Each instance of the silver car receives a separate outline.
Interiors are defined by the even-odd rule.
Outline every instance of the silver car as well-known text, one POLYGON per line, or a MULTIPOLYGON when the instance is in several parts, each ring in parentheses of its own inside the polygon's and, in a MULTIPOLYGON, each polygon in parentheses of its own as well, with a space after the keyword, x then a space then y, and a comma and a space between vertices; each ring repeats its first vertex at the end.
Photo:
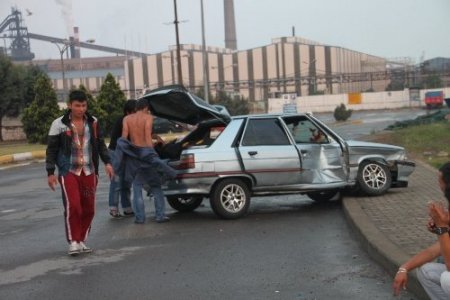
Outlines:
POLYGON ((415 164, 407 159, 404 148, 392 145, 344 140, 330 128, 310 114, 272 114, 232 116, 221 113, 214 107, 179 86, 155 89, 142 97, 148 100, 153 115, 196 126, 194 130, 178 142, 169 143, 160 150, 160 155, 164 158, 169 158, 172 166, 178 170, 177 178, 164 186, 164 191, 170 205, 180 211, 190 211, 196 209, 204 198, 209 198, 212 209, 218 216, 228 219, 239 218, 247 213, 252 195, 304 194, 316 201, 328 201, 344 189, 357 189, 368 195, 381 195, 392 187, 407 187, 408 177, 414 170, 415 164))

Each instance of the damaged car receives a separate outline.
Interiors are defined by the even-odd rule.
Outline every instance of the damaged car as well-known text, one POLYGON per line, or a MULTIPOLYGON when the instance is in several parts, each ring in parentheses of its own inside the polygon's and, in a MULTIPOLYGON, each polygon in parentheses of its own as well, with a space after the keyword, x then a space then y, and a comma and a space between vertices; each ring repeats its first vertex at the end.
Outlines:
POLYGON ((291 194, 305 194, 314 201, 321 202, 330 200, 345 189, 357 189, 368 195, 375 196, 384 194, 388 189, 398 187, 408 187, 408 176, 414 171, 415 163, 407 159, 404 147, 375 143, 345 140, 317 118, 310 114, 268 114, 231 116, 220 111, 180 86, 170 86, 151 91, 143 96, 149 102, 150 110, 155 116, 195 126, 191 132, 178 141, 170 142, 159 150, 161 157, 169 159, 169 164, 177 170, 177 177, 163 186, 169 205, 179 211, 191 211, 199 207, 205 198, 209 198, 212 210, 221 218, 234 219, 244 216, 248 210, 252 196, 291 194))

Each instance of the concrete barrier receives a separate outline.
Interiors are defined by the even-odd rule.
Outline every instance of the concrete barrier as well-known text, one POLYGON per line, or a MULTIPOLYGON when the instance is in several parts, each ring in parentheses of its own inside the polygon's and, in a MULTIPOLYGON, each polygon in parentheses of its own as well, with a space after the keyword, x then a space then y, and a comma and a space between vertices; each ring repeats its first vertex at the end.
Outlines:
POLYGON ((45 150, 39 150, 35 151, 8 155, 4 155, 0 156, 0 164, 6 164, 18 162, 28 160, 38 159, 42 159, 45 158, 45 150))

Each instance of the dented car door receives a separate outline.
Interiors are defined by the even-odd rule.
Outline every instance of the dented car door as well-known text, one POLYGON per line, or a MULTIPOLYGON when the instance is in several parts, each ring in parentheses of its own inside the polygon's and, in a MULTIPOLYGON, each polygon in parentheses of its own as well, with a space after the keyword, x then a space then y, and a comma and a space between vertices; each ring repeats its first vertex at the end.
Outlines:
POLYGON ((293 116, 283 118, 301 155, 302 172, 301 176, 300 183, 305 184, 335 184, 341 182, 346 184, 347 176, 345 157, 341 145, 338 140, 329 135, 312 121, 305 116, 293 116))

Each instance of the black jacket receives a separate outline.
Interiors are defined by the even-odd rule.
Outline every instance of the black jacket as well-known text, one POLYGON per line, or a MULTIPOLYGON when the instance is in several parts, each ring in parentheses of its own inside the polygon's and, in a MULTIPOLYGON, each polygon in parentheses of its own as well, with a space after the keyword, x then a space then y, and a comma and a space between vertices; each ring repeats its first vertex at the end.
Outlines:
MULTIPOLYGON (((70 164, 72 148, 72 139, 74 134, 70 125, 70 115, 71 111, 69 111, 59 118, 54 120, 49 131, 47 144, 46 157, 46 168, 48 175, 53 175, 57 165, 60 176, 64 176, 70 169, 70 164)), ((92 157, 91 157, 95 170, 95 174, 98 174, 99 156, 105 164, 110 163, 110 157, 103 138, 100 132, 97 120, 96 118, 87 113, 86 114, 86 118, 91 136, 90 140, 92 152, 92 157)))

